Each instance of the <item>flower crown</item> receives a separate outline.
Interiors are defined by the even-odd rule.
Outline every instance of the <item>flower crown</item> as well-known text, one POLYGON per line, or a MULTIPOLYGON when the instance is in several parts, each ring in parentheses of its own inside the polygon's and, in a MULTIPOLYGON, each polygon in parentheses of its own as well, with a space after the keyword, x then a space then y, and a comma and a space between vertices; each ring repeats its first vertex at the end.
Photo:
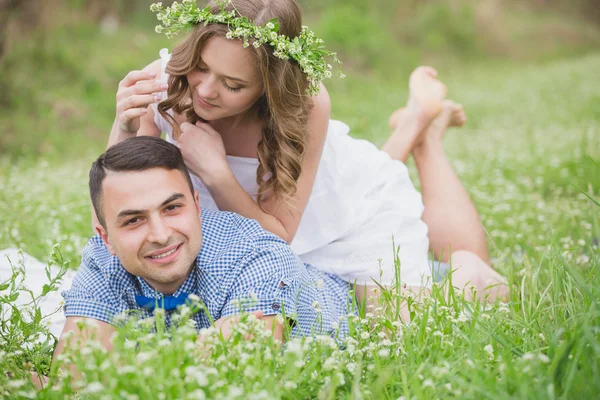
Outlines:
POLYGON ((340 62, 335 53, 329 51, 324 48, 322 39, 316 38, 314 32, 303 26, 300 35, 292 39, 278 33, 279 25, 276 18, 271 20, 262 26, 258 26, 244 16, 236 16, 236 10, 227 11, 226 6, 230 4, 230 0, 216 0, 216 4, 220 6, 219 14, 212 14, 210 5, 202 9, 197 7, 195 0, 183 0, 181 4, 176 1, 169 7, 163 8, 162 3, 151 4, 151 11, 157 13, 157 18, 162 24, 155 27, 156 33, 165 33, 168 38, 172 38, 182 30, 188 30, 200 23, 208 24, 213 23, 227 24, 230 30, 226 35, 226 39, 242 39, 244 48, 250 46, 250 39, 252 39, 252 45, 257 48, 266 43, 273 47, 275 56, 283 60, 292 59, 299 63, 301 69, 307 76, 309 83, 307 94, 312 95, 318 94, 322 80, 332 76, 332 66, 326 62, 325 57, 331 57, 334 63, 338 64, 338 71, 341 78, 345 77, 339 69, 340 62))

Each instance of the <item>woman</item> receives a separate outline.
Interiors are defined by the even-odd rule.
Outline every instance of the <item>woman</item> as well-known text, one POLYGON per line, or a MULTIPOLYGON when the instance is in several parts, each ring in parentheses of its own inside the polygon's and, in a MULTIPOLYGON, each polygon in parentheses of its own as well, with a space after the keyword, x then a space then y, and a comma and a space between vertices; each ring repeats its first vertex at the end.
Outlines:
POLYGON ((289 242, 303 261, 355 284, 369 286, 377 282, 388 286, 394 282, 393 246, 398 246, 401 263, 401 280, 411 287, 425 286, 432 273, 427 254, 429 246, 436 258, 453 264, 453 283, 459 288, 471 283, 481 291, 490 284, 506 281, 490 267, 484 234, 478 214, 444 153, 442 139, 448 126, 464 124, 466 118, 461 106, 444 99, 447 90, 430 67, 420 67, 411 74, 409 103, 389 119, 394 132, 380 151, 367 141, 350 138, 347 125, 330 119, 330 100, 326 90, 317 77, 306 60, 316 58, 308 42, 319 41, 301 26, 301 10, 294 0, 234 0, 228 3, 211 3, 210 9, 200 10, 189 0, 169 10, 157 9, 165 29, 172 33, 185 26, 193 27, 191 33, 169 54, 163 50, 160 59, 140 71, 131 71, 120 84, 117 95, 117 114, 110 136, 109 145, 136 135, 166 135, 166 140, 179 144, 200 197, 201 207, 235 212, 258 221, 263 227, 289 242), (423 201, 411 182, 404 162, 411 153, 415 158, 423 192, 423 201), (292 44, 287 47, 265 40, 276 20, 279 28, 273 38, 292 44), (204 20, 197 17, 207 12, 204 20))

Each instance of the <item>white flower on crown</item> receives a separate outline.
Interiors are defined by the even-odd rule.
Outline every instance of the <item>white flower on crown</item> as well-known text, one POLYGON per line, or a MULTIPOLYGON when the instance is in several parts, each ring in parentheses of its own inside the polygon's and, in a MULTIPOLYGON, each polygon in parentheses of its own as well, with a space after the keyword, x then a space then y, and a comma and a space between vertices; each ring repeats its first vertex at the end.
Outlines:
MULTIPOLYGON (((247 48, 250 44, 249 39, 253 39, 251 44, 258 49, 262 43, 267 43, 274 47, 274 56, 284 60, 290 59, 295 60, 306 75, 309 86, 306 93, 313 96, 319 92, 321 80, 332 77, 331 69, 333 67, 325 62, 325 57, 332 57, 335 63, 341 64, 334 53, 322 48, 323 40, 315 37, 314 33, 306 26, 302 26, 301 34, 294 38, 289 38, 283 35, 279 35, 276 30, 276 24, 270 21, 263 26, 258 26, 244 16, 236 16, 235 9, 227 11, 227 7, 231 4, 230 0, 215 0, 216 5, 220 7, 220 12, 216 12, 209 6, 202 9, 197 7, 195 0, 182 0, 182 3, 175 2, 165 9, 160 2, 151 5, 150 9, 157 14, 157 18, 163 24, 155 28, 156 33, 163 33, 170 39, 180 31, 192 28, 199 23, 221 23, 229 26, 230 30, 226 35, 226 39, 243 38, 243 46, 247 48)), ((344 77, 340 70, 340 77, 344 77)))

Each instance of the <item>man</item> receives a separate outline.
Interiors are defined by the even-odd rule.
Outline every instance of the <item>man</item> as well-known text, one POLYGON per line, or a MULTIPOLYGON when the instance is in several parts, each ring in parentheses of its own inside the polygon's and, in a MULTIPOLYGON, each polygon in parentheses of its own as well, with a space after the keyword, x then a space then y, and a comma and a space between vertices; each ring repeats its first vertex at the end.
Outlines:
MULTIPOLYGON (((348 284, 339 278, 319 271, 302 263, 283 240, 261 228, 257 222, 232 213, 201 210, 179 148, 163 140, 151 137, 136 137, 122 142, 110 148, 93 163, 89 176, 90 196, 99 222, 95 227, 98 235, 92 238, 83 251, 82 262, 70 290, 64 292, 66 323, 54 356, 61 354, 65 345, 65 333, 73 331, 76 339, 85 337, 88 333, 80 331, 78 322, 85 321, 85 327, 94 326, 96 338, 109 350, 114 317, 130 310, 138 310, 150 316, 156 305, 165 309, 167 325, 177 305, 183 304, 189 295, 197 295, 205 305, 211 317, 225 333, 233 320, 228 317, 245 312, 253 312, 265 321, 277 339, 283 340, 283 324, 276 316, 284 313, 287 321, 293 320, 292 335, 309 335, 313 333, 334 334, 336 323, 349 312, 348 284)), ((201 311, 194 315, 197 328, 210 326, 210 316, 201 311)), ((343 320, 339 328, 342 335, 347 332, 347 325, 343 320)))

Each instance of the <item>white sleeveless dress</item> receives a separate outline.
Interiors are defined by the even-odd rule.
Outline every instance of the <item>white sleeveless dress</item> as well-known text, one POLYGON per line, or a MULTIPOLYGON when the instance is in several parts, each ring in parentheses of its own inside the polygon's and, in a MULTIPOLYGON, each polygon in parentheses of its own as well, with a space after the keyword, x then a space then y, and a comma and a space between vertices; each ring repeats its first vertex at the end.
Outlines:
MULTIPOLYGON (((400 247, 399 256, 401 263, 401 280, 410 285, 420 286, 431 280, 431 271, 428 259, 427 225, 420 219, 424 209, 421 196, 416 190, 410 179, 407 167, 401 162, 393 160, 385 153, 368 141, 349 137, 349 127, 340 121, 331 120, 313 189, 296 234, 290 246, 302 260, 325 272, 337 275, 349 282, 373 284, 373 279, 383 284, 391 284, 394 280, 394 246, 400 247)), ((256 200, 257 189, 256 176, 258 159, 227 156, 228 163, 239 184, 256 200)), ((198 191, 201 207, 218 211, 218 207, 199 177, 191 174, 193 185, 198 191)), ((158 112, 154 103, 155 124, 166 136, 167 142, 176 143, 170 125, 158 112)), ((167 49, 161 49, 160 55, 162 62, 162 80, 166 81, 168 77, 164 71, 170 56, 167 49)))

